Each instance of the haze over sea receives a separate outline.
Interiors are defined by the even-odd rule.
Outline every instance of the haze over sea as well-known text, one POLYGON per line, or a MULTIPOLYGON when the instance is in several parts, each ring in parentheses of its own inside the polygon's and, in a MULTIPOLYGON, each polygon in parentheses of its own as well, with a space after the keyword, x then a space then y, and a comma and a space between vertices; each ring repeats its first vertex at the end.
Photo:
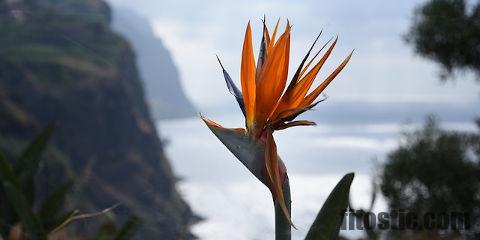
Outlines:
MULTIPOLYGON (((306 114, 303 118, 316 121, 319 126, 290 129, 275 134, 280 153, 288 168, 292 186, 293 220, 300 229, 293 232, 295 240, 304 235, 328 193, 345 173, 353 171, 357 174, 352 187, 353 201, 356 206, 367 205, 370 198, 370 178, 378 173, 373 158, 382 163, 387 152, 399 145, 401 131, 420 126, 428 113, 436 114, 444 127, 452 129, 475 130, 472 121, 476 115, 480 115, 479 88, 471 74, 459 75, 458 80, 441 84, 438 78, 439 68, 433 62, 415 55, 413 48, 405 43, 403 36, 408 32, 416 6, 424 2, 420 0, 394 1, 321 1, 307 0, 303 1, 271 0, 220 1, 216 0, 191 1, 109 0, 115 4, 130 7, 149 18, 153 29, 171 51, 187 95, 204 115, 228 127, 243 127, 243 118, 233 98, 226 89, 222 74, 214 55, 218 54, 235 82, 239 84, 239 69, 243 37, 247 21, 251 20, 253 30, 254 46, 257 51, 261 33, 261 19, 264 13, 271 28, 278 16, 290 20, 293 25, 292 32, 290 75, 296 68, 318 32, 323 29, 321 44, 337 34, 340 38, 335 50, 317 78, 315 85, 334 69, 351 50, 356 50, 346 69, 325 89, 331 98, 317 106, 318 110, 306 114)), ((159 122, 160 135, 170 142, 166 149, 176 173, 185 179, 180 184, 183 194, 195 211, 208 219, 193 228, 201 239, 273 239, 273 214, 270 195, 267 189, 252 176, 215 137, 198 118, 159 122)), ((381 200, 377 208, 385 208, 381 200)))
MULTIPOLYGON (((427 113, 435 114, 444 128, 466 131, 476 131, 472 120, 479 115, 479 102, 435 103, 385 103, 363 102, 335 102, 332 98, 318 105, 316 111, 306 113, 303 118, 315 120, 319 126, 293 128, 275 133, 280 155, 287 165, 292 187, 293 220, 299 229, 293 231, 293 239, 303 239, 316 214, 331 190, 344 174, 354 171, 356 175, 352 188, 352 201, 355 207, 367 207, 370 201, 372 180, 379 172, 379 165, 384 161, 386 154, 397 146, 401 142, 402 132, 414 129, 422 125, 427 113)), ((166 151, 178 176, 183 179, 180 184, 180 190, 195 212, 207 219, 195 226, 193 230, 202 239, 273 239, 274 225, 273 209, 269 191, 247 171, 245 167, 221 144, 199 118, 159 122, 159 131, 167 143, 166 151)), ((232 114, 208 116, 227 127, 236 127, 243 126, 243 118, 238 109, 232 109, 232 114)), ((375 207, 376 212, 386 208, 384 201, 380 198, 375 207)), ((359 232, 350 232, 342 234, 358 236, 359 232)))

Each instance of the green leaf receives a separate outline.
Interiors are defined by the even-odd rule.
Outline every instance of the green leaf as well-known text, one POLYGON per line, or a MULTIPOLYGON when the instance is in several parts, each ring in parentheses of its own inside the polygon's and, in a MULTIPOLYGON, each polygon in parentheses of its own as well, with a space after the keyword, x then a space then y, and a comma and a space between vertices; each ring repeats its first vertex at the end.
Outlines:
POLYGON ((8 182, 4 182, 3 185, 4 189, 7 194, 7 197, 18 215, 25 230, 28 239, 36 240, 47 239, 44 231, 41 225, 38 220, 33 213, 31 208, 28 204, 24 195, 15 186, 8 182))
POLYGON ((45 148, 48 141, 54 129, 54 124, 50 124, 42 130, 39 134, 35 136, 34 140, 25 148, 21 155, 17 160, 15 167, 15 173, 19 174, 27 171, 31 172, 37 169, 37 165, 31 162, 33 160, 38 163, 38 159, 42 153, 45 148))
POLYGON ((32 211, 32 206, 28 202, 26 198, 22 192, 19 186, 19 182, 11 166, 4 157, 0 153, 0 179, 7 198, 10 204, 15 211, 19 217, 28 239, 37 240, 41 240, 46 239, 46 235, 41 225, 38 220, 35 216, 32 211))
POLYGON ((129 217, 129 218, 122 226, 118 231, 118 232, 115 237, 114 240, 127 240, 132 238, 137 230, 140 226, 141 222, 139 218, 132 216, 134 217, 129 217))
POLYGON ((39 167, 41 158, 40 157, 43 152, 52 133, 54 129, 53 124, 49 124, 47 127, 42 130, 26 148, 22 153, 20 157, 18 158, 14 167, 14 173, 18 176, 21 189, 29 203, 33 205, 35 190, 34 179, 39 167))
POLYGON ((3 186, 4 181, 7 181, 7 179, 13 179, 15 182, 15 175, 12 174, 13 170, 10 164, 0 152, 0 195, 1 193, 0 202, 0 213, 1 211, 0 220, 0 225, 1 235, 6 238, 10 231, 10 226, 18 222, 19 220, 18 216, 13 208, 12 208, 10 203, 6 196, 8 196, 3 186))
POLYGON ((354 173, 349 173, 344 176, 335 187, 332 191, 319 212, 310 229, 305 239, 308 240, 327 240, 338 239, 340 229, 345 211, 347 209, 349 196, 350 186, 352 182, 354 177, 354 173))
POLYGON ((62 208, 67 194, 70 189, 71 189, 72 185, 72 181, 68 181, 59 187, 45 200, 40 208, 39 216, 48 232, 56 228, 59 222, 56 218, 59 212, 62 208))
POLYGON ((2 182, 9 182, 13 184, 15 185, 13 186, 19 187, 19 183, 14 171, 11 165, 1 153, 0 154, 0 179, 2 182))

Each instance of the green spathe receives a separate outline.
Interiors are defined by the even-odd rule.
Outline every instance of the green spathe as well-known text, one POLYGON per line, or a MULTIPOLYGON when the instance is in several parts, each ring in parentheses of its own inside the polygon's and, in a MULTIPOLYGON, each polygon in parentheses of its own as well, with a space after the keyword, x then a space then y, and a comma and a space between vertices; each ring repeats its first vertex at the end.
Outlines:
POLYGON ((250 172, 262 182, 264 182, 264 178, 262 173, 264 168, 264 160, 259 161, 259 159, 263 159, 265 155, 265 145, 259 142, 253 138, 249 135, 233 130, 232 129, 216 127, 209 124, 206 124, 214 134, 235 156, 250 172))

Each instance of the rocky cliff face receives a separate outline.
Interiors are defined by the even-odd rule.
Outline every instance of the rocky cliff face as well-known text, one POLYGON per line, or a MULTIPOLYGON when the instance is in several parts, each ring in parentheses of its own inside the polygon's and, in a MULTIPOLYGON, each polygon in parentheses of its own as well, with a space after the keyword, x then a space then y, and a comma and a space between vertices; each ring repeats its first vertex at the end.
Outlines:
POLYGON ((141 77, 145 84, 146 96, 154 117, 157 119, 163 119, 195 116, 196 111, 193 105, 183 92, 178 71, 173 61, 170 53, 159 38, 155 36, 148 20, 139 15, 133 11, 126 8, 121 8, 117 7, 112 10, 112 26, 114 30, 126 38, 132 45, 137 57, 137 63, 141 77))
MULTIPOLYGON (((120 221, 130 215, 136 215, 142 219, 143 225, 137 235, 139 239, 186 239, 191 237, 188 230, 192 213, 175 189, 175 178, 165 156, 147 107, 135 63, 134 54, 126 41, 110 30, 110 10, 102 0, 0 0, 0 112, 0 148, 8 154, 14 154, 16 149, 52 120, 57 125, 52 144, 62 164, 44 166, 43 173, 39 176, 45 184, 44 189, 56 184, 61 177, 74 176, 76 185, 71 204, 85 211, 99 210, 120 203, 120 207, 115 210, 115 215, 120 221)), ((83 226, 89 225, 89 221, 82 221, 83 226)))

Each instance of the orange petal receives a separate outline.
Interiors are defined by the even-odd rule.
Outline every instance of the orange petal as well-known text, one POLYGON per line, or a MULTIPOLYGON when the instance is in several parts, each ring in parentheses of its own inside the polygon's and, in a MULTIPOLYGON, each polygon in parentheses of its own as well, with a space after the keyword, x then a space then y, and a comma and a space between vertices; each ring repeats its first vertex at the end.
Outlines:
POLYGON ((241 77, 242 93, 244 101, 245 108, 246 114, 246 119, 247 129, 252 129, 254 123, 255 101, 256 92, 255 79, 255 74, 256 70, 252 44, 252 37, 250 25, 249 21, 246 31, 243 46, 241 66, 241 77))
POLYGON ((286 84, 288 74, 290 39, 290 26, 287 24, 287 28, 275 45, 267 59, 259 78, 257 82, 257 90, 256 94, 258 97, 256 100, 255 119, 257 126, 263 128, 268 118, 275 108, 282 94, 286 84))
MULTIPOLYGON (((292 98, 291 107, 295 107, 299 106, 305 96, 313 83, 318 73, 326 61, 333 50, 337 42, 337 38, 332 44, 327 51, 315 66, 302 78, 294 88, 292 91, 292 98)), ((307 69, 308 65, 308 63, 306 67, 307 69)))
MULTIPOLYGON (((310 70, 308 74, 295 84, 287 89, 285 93, 282 97, 279 104, 272 115, 272 121, 274 121, 279 117, 280 113, 284 112, 285 110, 297 108, 302 102, 304 98, 314 81, 318 73, 333 50, 336 44, 337 40, 336 38, 335 40, 324 55, 314 67, 314 68, 310 70)), ((318 54, 325 46, 325 44, 308 64, 304 67, 300 76, 304 74, 303 73, 309 66, 318 54)))
POLYGON ((273 48, 274 44, 276 44, 275 39, 276 41, 276 36, 278 31, 279 21, 280 23, 280 18, 279 18, 276 23, 274 30, 274 31, 271 38, 270 37, 269 43, 267 49, 267 53, 271 52, 271 51, 273 48))
POLYGON ((203 116, 200 116, 200 118, 206 123, 208 127, 213 128, 218 128, 230 130, 240 133, 244 134, 245 133, 245 129, 243 128, 225 128, 221 125, 215 122, 214 121, 203 116))
POLYGON ((349 61, 353 53, 353 50, 336 69, 313 91, 310 94, 306 96, 304 100, 302 101, 301 106, 306 106, 311 104, 319 95, 331 82, 338 74, 342 71, 349 61))
MULTIPOLYGON (((324 48, 332 39, 331 39, 325 43, 322 47, 316 54, 307 64, 302 70, 299 76, 299 79, 303 76, 305 72, 309 67, 318 55, 324 48)), ((336 43, 338 38, 338 36, 337 36, 334 41, 336 43)), ((335 44, 331 44, 334 45, 335 45, 335 44)))
POLYGON ((200 116, 201 119, 206 123, 209 128, 213 128, 226 129, 234 131, 238 133, 240 133, 244 134, 246 131, 245 129, 241 128, 225 128, 219 124, 210 119, 207 118, 203 116, 200 116))
POLYGON ((267 171, 271 184, 271 189, 274 200, 278 202, 285 216, 293 226, 291 219, 290 214, 286 206, 284 197, 283 192, 282 183, 279 168, 279 164, 277 152, 277 148, 275 142, 273 138, 273 131, 269 129, 267 131, 266 145, 265 156, 265 162, 267 171))
POLYGON ((277 118, 273 121, 269 122, 269 124, 275 128, 285 123, 286 122, 288 122, 292 121, 301 114, 313 108, 319 103, 325 100, 327 98, 323 99, 305 107, 300 107, 289 109, 287 109, 279 113, 277 118))
MULTIPOLYGON (((321 35, 323 31, 323 29, 317 36, 306 55, 304 57, 296 71, 286 91, 292 90, 294 86, 297 82, 300 77, 300 73, 303 68, 304 65, 315 45, 321 35)), ((325 44, 319 52, 317 52, 317 53, 310 62, 312 62, 323 48, 326 44, 325 44)))
POLYGON ((224 128, 219 124, 217 123, 212 120, 205 117, 201 115, 200 117, 209 127, 222 128, 224 128))

